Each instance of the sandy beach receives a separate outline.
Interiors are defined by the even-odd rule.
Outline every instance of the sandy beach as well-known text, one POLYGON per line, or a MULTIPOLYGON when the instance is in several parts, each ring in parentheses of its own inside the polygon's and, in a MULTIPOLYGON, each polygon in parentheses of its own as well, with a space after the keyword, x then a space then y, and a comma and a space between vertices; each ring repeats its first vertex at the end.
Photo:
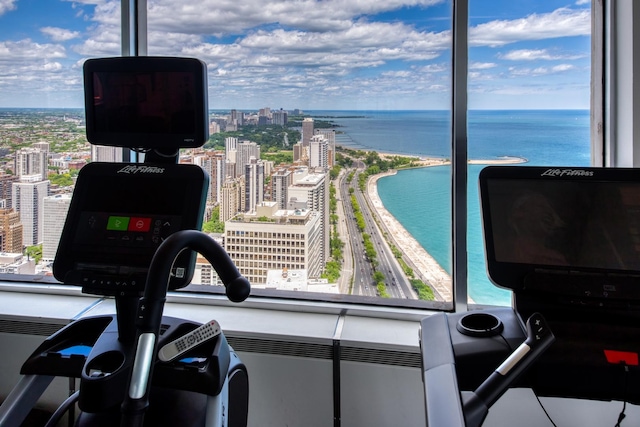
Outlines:
MULTIPOLYGON (((437 301, 452 301, 453 297, 451 276, 446 271, 417 241, 396 219, 384 206, 378 194, 377 187, 377 180, 382 177, 396 174, 398 172, 394 170, 369 177, 367 185, 367 193, 369 200, 388 236, 396 246, 405 256, 405 261, 414 271, 416 277, 432 287, 437 301)), ((528 160, 517 157, 505 157, 500 159, 482 160, 470 160, 469 164, 483 164, 490 165, 523 163, 528 160)), ((447 159, 431 158, 418 158, 412 167, 427 167, 447 165, 451 163, 447 159)), ((396 156, 409 157, 396 154, 384 153, 379 153, 380 157, 384 158, 396 156)))

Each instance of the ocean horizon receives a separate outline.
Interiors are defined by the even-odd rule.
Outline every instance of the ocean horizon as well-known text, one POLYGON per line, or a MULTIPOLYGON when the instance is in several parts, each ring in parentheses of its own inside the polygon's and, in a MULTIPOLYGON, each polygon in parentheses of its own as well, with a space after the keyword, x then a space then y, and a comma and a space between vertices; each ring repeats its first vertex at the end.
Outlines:
MULTIPOLYGON (((470 110, 468 117, 468 158, 474 160, 493 160, 509 157, 519 157, 527 160, 523 165, 548 166, 590 166, 590 149, 589 110, 470 110)), ((336 144, 346 148, 368 150, 394 154, 424 157, 451 158, 449 111, 355 111, 310 111, 305 113, 322 120, 330 120, 337 124, 336 144)), ((451 179, 450 165, 399 170, 397 174, 380 178, 377 183, 379 196, 385 207, 442 267, 451 274, 451 179)), ((477 185, 478 175, 485 165, 473 164, 468 167, 468 236, 467 240, 468 262, 469 297, 478 304, 511 305, 511 292, 497 287, 487 277, 477 185)))

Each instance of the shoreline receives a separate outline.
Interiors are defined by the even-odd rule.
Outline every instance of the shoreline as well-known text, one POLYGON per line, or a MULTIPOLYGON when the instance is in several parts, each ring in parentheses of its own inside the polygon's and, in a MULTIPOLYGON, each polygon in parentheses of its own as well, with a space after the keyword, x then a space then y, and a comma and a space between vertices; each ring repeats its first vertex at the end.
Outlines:
MULTIPOLYGON (((377 186, 377 182, 380 178, 397 174, 397 169, 370 176, 367 182, 367 196, 390 239, 404 256, 407 263, 414 271, 415 276, 433 288, 436 300, 449 302, 453 300, 452 278, 449 274, 404 227, 386 208, 379 197, 377 186)), ((493 165, 527 163, 527 158, 505 156, 497 159, 476 159, 468 160, 468 164, 480 164, 493 165)), ((450 160, 437 158, 423 158, 416 156, 419 160, 417 165, 413 165, 405 169, 424 167, 444 166, 452 164, 450 160)), ((413 157, 389 153, 378 153, 383 160, 389 157, 413 157)), ((473 302, 469 296, 469 302, 473 302)))
POLYGON ((404 227, 384 206, 378 194, 377 187, 377 180, 385 176, 394 175, 398 172, 394 170, 369 177, 367 184, 367 196, 385 230, 383 230, 388 237, 403 255, 405 261, 414 271, 415 276, 433 289, 436 301, 449 302, 453 300, 452 278, 440 265, 404 227))

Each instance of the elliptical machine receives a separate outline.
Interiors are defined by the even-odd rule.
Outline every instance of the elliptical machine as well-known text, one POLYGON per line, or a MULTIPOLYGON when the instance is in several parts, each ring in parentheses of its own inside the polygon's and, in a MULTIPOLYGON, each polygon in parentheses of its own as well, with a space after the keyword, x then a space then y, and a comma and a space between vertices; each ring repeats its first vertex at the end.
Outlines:
POLYGON ((54 275, 60 282, 81 286, 84 293, 114 297, 116 309, 115 315, 89 317, 76 320, 50 337, 32 353, 21 369, 22 378, 0 408, 0 426, 19 426, 55 376, 80 378, 80 389, 67 399, 53 415, 48 425, 55 425, 64 413, 77 402, 81 412, 75 426, 246 426, 248 407, 248 378, 246 369, 226 340, 217 322, 198 323, 162 315, 167 291, 187 286, 193 276, 196 252, 202 254, 212 265, 225 285, 227 297, 234 302, 241 302, 249 296, 250 284, 238 271, 224 250, 210 237, 200 232, 209 182, 207 174, 198 166, 177 163, 179 147, 200 147, 208 137, 206 66, 200 61, 186 58, 122 57, 86 61, 84 69, 88 141, 95 143, 143 149, 145 163, 90 163, 79 174, 54 264, 54 275))

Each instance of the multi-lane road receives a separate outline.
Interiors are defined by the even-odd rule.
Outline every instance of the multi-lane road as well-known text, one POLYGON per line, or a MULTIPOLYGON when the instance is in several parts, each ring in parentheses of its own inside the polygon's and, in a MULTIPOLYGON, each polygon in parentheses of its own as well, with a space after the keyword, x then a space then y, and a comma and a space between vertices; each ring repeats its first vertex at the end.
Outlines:
POLYGON ((371 211, 366 195, 358 187, 358 176, 364 169, 364 164, 360 163, 355 169, 343 170, 338 180, 338 187, 337 196, 342 209, 338 209, 339 229, 345 243, 344 252, 344 264, 342 282, 352 284, 349 289, 343 289, 343 292, 349 292, 354 295, 373 296, 379 296, 377 284, 374 280, 374 271, 380 271, 384 277, 386 293, 392 298, 417 298, 407 278, 392 252, 382 231, 375 220, 375 213, 371 211), (368 234, 376 252, 376 266, 366 257, 363 233, 368 234), (351 194, 354 195, 363 217, 365 225, 364 231, 360 231, 357 225, 351 201, 351 194), (351 172, 355 172, 352 180, 348 182, 348 177, 351 172))

